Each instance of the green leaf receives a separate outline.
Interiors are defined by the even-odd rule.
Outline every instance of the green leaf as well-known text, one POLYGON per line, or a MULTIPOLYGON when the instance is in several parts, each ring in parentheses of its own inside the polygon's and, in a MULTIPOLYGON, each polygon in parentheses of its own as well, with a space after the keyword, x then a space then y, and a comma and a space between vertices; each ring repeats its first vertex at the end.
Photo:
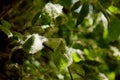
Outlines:
POLYGON ((77 27, 77 25, 81 24, 86 16, 88 15, 89 11, 89 4, 90 3, 86 2, 82 5, 82 7, 78 15, 76 27, 77 27))
POLYGON ((73 11, 80 7, 81 1, 78 1, 72 6, 71 11, 73 11))
POLYGON ((17 32, 13 32, 13 36, 12 39, 20 41, 24 39, 23 38, 22 34, 17 32))
POLYGON ((67 68, 68 60, 67 59, 63 54, 59 53, 55 53, 54 56, 54 62, 59 71, 65 70, 66 66, 67 68))
POLYGON ((115 6, 111 6, 108 8, 110 12, 117 14, 117 13, 120 14, 120 10, 116 7, 115 6))
POLYGON ((13 35, 9 29, 1 25, 0 26, 0 30, 4 32, 8 37, 8 38, 13 36, 13 35))
POLYGON ((36 37, 33 36, 29 38, 23 45, 24 50, 27 52, 29 52, 34 42, 34 38, 36 37))
POLYGON ((79 62, 80 61, 80 57, 75 53, 72 53, 72 57, 74 61, 75 62, 79 62))
POLYGON ((107 39, 108 35, 108 29, 105 29, 103 33, 103 39, 107 39))
POLYGON ((94 11, 98 12, 102 12, 108 21, 109 23, 110 20, 109 15, 105 8, 104 8, 103 4, 101 4, 99 0, 97 0, 93 3, 94 9, 94 11))
POLYGON ((63 39, 61 38, 49 38, 47 42, 43 43, 54 51, 54 52, 58 51, 62 52, 60 50, 64 48, 65 50, 65 43, 63 39))
POLYGON ((97 55, 93 52, 96 50, 90 49, 84 49, 84 53, 87 59, 92 60, 94 60, 96 56, 97 55))
POLYGON ((69 68, 73 76, 73 80, 83 80, 84 76, 85 76, 85 72, 81 65, 79 64, 75 64, 73 63, 69 68), (77 78, 79 79, 76 79, 77 78))
POLYGON ((108 30, 108 37, 109 41, 113 41, 117 40, 120 35, 120 20, 117 18, 113 16, 109 25, 108 30))
POLYGON ((59 0, 59 3, 63 6, 68 9, 70 8, 72 4, 72 0, 59 0))
MULTIPOLYGON (((96 73, 96 67, 85 64, 82 65, 82 66, 84 70, 86 75, 89 74, 87 75, 94 73, 92 72, 96 73)), ((81 64, 80 62, 79 64, 81 64)), ((94 80, 94 79, 93 78, 93 80, 94 80)))
POLYGON ((88 49, 84 49, 84 51, 85 55, 89 55, 90 53, 88 49))
POLYGON ((88 74, 85 78, 85 80, 102 80, 100 79, 99 78, 98 74, 93 72, 94 73, 88 74))
POLYGON ((37 12, 32 21, 32 25, 36 25, 35 24, 39 18, 39 17, 41 13, 42 12, 37 12))
POLYGON ((3 26, 7 28, 11 28, 12 25, 7 21, 6 20, 2 20, 1 22, 3 26))
POLYGON ((41 14, 40 22, 41 20, 41 25, 46 25, 50 24, 51 20, 51 18, 48 13, 45 13, 41 14))

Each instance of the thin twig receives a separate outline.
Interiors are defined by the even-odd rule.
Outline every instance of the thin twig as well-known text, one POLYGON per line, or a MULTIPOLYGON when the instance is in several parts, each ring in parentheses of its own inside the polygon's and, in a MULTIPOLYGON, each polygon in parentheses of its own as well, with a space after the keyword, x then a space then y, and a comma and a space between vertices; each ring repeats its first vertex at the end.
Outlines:
POLYGON ((69 67, 68 68, 68 69, 71 80, 73 80, 72 74, 69 67))

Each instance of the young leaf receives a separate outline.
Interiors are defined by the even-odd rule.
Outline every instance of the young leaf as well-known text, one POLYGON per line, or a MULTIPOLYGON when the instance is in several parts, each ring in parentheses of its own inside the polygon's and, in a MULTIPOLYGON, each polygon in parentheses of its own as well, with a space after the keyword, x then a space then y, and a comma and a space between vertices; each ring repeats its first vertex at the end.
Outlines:
POLYGON ((8 37, 8 38, 13 36, 13 35, 9 29, 5 27, 0 25, 0 30, 4 32, 8 37))
POLYGON ((81 24, 86 16, 88 15, 89 11, 89 3, 87 2, 85 2, 82 7, 78 15, 76 27, 77 27, 77 25, 81 24))
POLYGON ((32 25, 36 25, 35 24, 39 18, 39 17, 41 13, 39 11, 34 17, 32 21, 32 25))
POLYGON ((114 6, 111 6, 108 8, 110 12, 117 14, 117 13, 120 14, 120 9, 114 6))
POLYGON ((79 62, 80 61, 80 57, 75 53, 72 53, 72 57, 74 61, 75 62, 79 62))

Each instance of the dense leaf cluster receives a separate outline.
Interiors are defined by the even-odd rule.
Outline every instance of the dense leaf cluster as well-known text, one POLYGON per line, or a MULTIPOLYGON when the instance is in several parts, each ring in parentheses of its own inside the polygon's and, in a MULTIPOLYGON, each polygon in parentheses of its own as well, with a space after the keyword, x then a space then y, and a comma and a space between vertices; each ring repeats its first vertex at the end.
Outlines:
POLYGON ((19 0, 21 1, 14 0, 8 1, 2 0, 0 3, 0 61, 0 80, 119 80, 120 78, 120 30, 120 0, 19 0))

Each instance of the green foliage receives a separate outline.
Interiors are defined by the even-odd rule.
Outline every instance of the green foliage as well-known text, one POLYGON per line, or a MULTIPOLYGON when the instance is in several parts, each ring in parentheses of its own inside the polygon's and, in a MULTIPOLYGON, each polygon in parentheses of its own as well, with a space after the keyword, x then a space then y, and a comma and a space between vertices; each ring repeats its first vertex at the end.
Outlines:
POLYGON ((9 28, 11 28, 12 25, 8 22, 4 20, 2 20, 1 23, 4 27, 9 28))
POLYGON ((34 26, 37 21, 38 20, 41 13, 39 12, 37 13, 36 14, 33 19, 32 22, 32 26, 34 26))
POLYGON ((80 61, 80 57, 75 53, 72 53, 72 57, 74 61, 75 62, 79 62, 80 61))
POLYGON ((61 5, 65 7, 63 8, 69 9, 71 7, 72 1, 73 0, 58 0, 61 5))
POLYGON ((120 11, 117 7, 113 6, 110 6, 108 9, 113 13, 117 14, 118 13, 119 15, 120 11))
POLYGON ((81 1, 76 1, 78 2, 74 3, 71 9, 73 11, 80 7, 81 3, 81 1))
POLYGON ((1 19, 0 28, 0 70, 1 68, 0 75, 0 80, 9 80, 7 79, 14 80, 55 80, 116 80, 120 79, 116 77, 118 77, 120 73, 120 33, 120 11, 119 0, 61 0, 22 0, 12 4, 3 8, 4 9, 0 15, 0 21, 1 19), (15 6, 9 8, 9 6, 15 4, 15 6), (44 7, 47 5, 47 8, 44 7))
POLYGON ((31 36, 23 45, 24 50, 29 53, 30 50, 34 42, 35 37, 33 36, 31 36))
POLYGON ((76 26, 82 23, 85 17, 88 15, 89 11, 89 4, 86 0, 86 2, 84 2, 80 11, 78 15, 77 22, 76 26))
POLYGON ((113 16, 111 21, 109 25, 110 25, 108 29, 109 35, 109 37, 110 41, 114 41, 114 40, 118 39, 118 38, 120 34, 120 30, 119 32, 120 26, 119 28, 120 24, 120 20, 117 18, 113 16))
POLYGON ((5 26, 0 25, 0 30, 4 32, 8 37, 12 37, 13 35, 9 29, 10 28, 3 27, 5 26))

